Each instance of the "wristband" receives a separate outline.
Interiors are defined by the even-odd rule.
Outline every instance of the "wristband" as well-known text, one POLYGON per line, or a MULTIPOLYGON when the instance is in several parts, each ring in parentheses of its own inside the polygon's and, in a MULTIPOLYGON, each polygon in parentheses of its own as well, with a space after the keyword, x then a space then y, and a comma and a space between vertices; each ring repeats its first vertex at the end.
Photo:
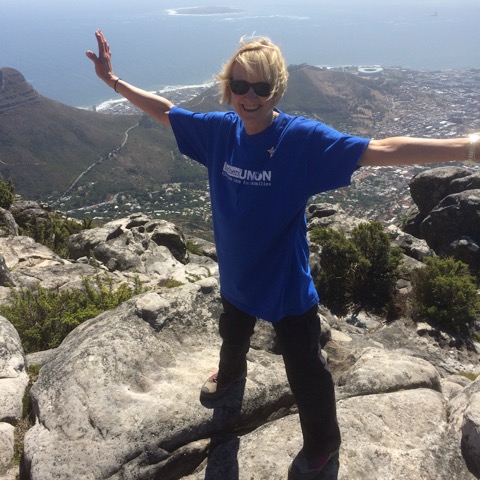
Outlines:
POLYGON ((468 152, 467 161, 475 163, 476 161, 476 154, 477 146, 480 140, 480 133, 474 133, 467 136, 470 140, 469 150, 468 152))
POLYGON ((119 80, 121 80, 119 76, 115 81, 113 87, 113 88, 116 93, 118 93, 117 88, 117 84, 119 80))

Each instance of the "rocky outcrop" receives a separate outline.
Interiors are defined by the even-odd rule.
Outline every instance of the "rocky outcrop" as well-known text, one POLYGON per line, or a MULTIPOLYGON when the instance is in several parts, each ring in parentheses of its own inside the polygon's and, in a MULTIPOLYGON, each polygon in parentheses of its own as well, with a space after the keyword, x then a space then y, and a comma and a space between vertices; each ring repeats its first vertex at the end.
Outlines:
POLYGON ((416 176, 410 184, 410 190, 414 201, 418 208, 419 213, 409 220, 405 228, 406 232, 425 240, 430 248, 437 254, 451 256, 466 263, 472 267, 474 271, 480 271, 480 174, 462 167, 441 167, 424 171, 416 176))
MULTIPOLYGON (((259 324, 248 359, 249 374, 245 383, 239 384, 223 399, 202 406, 198 392, 204 379, 215 369, 218 359, 217 319, 220 309, 217 280, 211 278, 175 289, 147 293, 133 299, 113 311, 86 322, 71 333, 43 366, 31 393, 36 422, 25 437, 24 478, 187 479, 222 478, 285 479, 289 462, 301 447, 299 422, 284 372, 281 358, 269 346, 275 344, 270 324, 259 324)), ((458 350, 455 358, 440 350, 431 339, 420 337, 400 323, 389 325, 371 321, 371 330, 353 325, 348 320, 328 316, 333 335, 326 347, 332 370, 337 380, 338 412, 343 438, 339 464, 333 464, 323 478, 353 479, 400 478, 431 480, 459 478, 475 479, 475 446, 471 434, 480 380, 456 382, 451 373, 463 370, 478 371, 478 357, 458 350)))
POLYGON ((14 109, 20 106, 38 100, 38 94, 29 83, 27 83, 23 75, 15 69, 4 67, 0 69, 0 115, 6 112, 14 109))
POLYGON ((182 232, 172 223, 162 220, 153 220, 141 214, 134 214, 127 218, 110 222, 99 228, 83 231, 70 237, 68 244, 70 256, 77 261, 88 262, 90 258, 98 261, 110 271, 120 273, 129 277, 137 277, 145 285, 165 284, 171 281, 186 283, 219 274, 216 261, 207 256, 187 253, 186 241, 182 232))
MULTIPOLYGON (((46 288, 70 288, 85 275, 101 272, 121 283, 138 274, 150 290, 78 326, 57 349, 25 356, 19 338, 8 319, 0 318, 0 480, 13 480, 18 472, 13 463, 14 430, 21 416, 22 399, 28 382, 25 365, 42 367, 29 395, 35 422, 25 435, 20 478, 33 480, 58 479, 127 480, 286 479, 288 465, 301 447, 299 420, 280 356, 276 350, 274 330, 270 324, 259 320, 248 355, 248 379, 235 385, 225 397, 212 403, 199 402, 200 385, 217 368, 220 339, 216 330, 221 307, 213 246, 203 243, 198 249, 211 252, 209 257, 183 251, 185 240, 175 227, 138 214, 77 235, 71 241, 72 259, 63 260, 26 237, 0 238, 0 249, 16 286, 42 285, 46 288), (162 279, 181 279, 184 285, 165 289, 162 279), (190 267, 204 272, 197 279, 190 267), (172 242, 172 232, 179 234, 172 242)), ((322 307, 322 347, 337 385, 338 415, 343 437, 339 461, 332 463, 321 478, 328 480, 367 480, 377 479, 442 480, 479 478, 478 451, 480 380, 471 381, 463 374, 479 375, 479 345, 442 347, 437 337, 414 327, 405 319, 390 323, 363 313, 339 319, 322 307)))
POLYGON ((19 288, 32 288, 40 285, 45 288, 62 290, 81 288, 84 278, 92 279, 96 277, 107 278, 115 285, 126 283, 133 285, 138 282, 146 289, 173 284, 183 284, 218 275, 218 264, 211 258, 205 255, 187 254, 184 234, 172 223, 158 220, 153 221, 141 214, 137 214, 72 236, 70 240, 71 260, 61 258, 46 247, 25 236, 10 236, 0 237, 0 301, 5 301, 8 297, 12 286, 19 288))
POLYGON ((307 207, 306 216, 307 214, 308 229, 311 230, 314 228, 332 228, 348 234, 361 222, 361 220, 347 215, 343 209, 338 205, 334 205, 326 203, 320 203, 318 204, 312 204, 307 207))
POLYGON ((470 172, 466 169, 462 167, 454 167, 449 166, 425 170, 414 177, 409 186, 412 198, 420 213, 425 217, 436 207, 440 201, 451 193, 451 185, 454 180, 469 176, 470 172))
POLYGON ((19 335, 13 326, 4 318, 0 316, 0 479, 14 480, 18 470, 13 463, 14 451, 14 430, 23 416, 23 400, 29 380, 26 370, 24 353, 19 335))

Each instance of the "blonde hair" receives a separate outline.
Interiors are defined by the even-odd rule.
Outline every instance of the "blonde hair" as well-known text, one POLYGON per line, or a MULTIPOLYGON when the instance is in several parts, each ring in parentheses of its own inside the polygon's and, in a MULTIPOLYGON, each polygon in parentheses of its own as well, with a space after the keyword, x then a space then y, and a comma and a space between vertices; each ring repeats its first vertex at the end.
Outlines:
POLYGON ((216 78, 220 83, 221 103, 231 103, 231 99, 232 93, 230 89, 229 82, 232 78, 232 71, 236 62, 250 73, 254 73, 259 75, 272 86, 271 95, 267 98, 271 99, 274 98, 277 102, 282 98, 287 88, 288 76, 288 70, 283 56, 279 47, 272 42, 269 38, 264 37, 260 37, 248 40, 243 36, 240 41, 240 46, 231 58, 224 66, 216 78))

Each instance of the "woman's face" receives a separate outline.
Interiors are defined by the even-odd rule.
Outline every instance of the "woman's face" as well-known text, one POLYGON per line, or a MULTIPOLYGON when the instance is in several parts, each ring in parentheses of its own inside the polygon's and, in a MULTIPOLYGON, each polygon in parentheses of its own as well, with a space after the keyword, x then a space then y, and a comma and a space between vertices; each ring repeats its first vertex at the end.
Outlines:
MULTIPOLYGON (((231 99, 231 104, 244 123, 246 131, 249 135, 259 133, 269 127, 273 121, 274 109, 276 103, 274 98, 270 99, 256 94, 253 88, 249 88, 249 90, 244 94, 239 95, 232 92, 231 99)), ((232 80, 242 80, 252 84, 262 82, 268 82, 258 74, 249 72, 242 66, 238 63, 235 63, 232 70, 232 80)))

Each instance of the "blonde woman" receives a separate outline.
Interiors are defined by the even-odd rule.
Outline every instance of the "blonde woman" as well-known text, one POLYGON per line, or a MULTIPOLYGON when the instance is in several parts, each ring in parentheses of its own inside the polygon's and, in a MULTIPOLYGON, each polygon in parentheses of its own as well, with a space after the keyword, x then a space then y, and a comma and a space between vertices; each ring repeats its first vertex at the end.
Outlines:
POLYGON ((220 275, 220 287, 224 310, 219 321, 219 332, 222 339, 218 372, 208 378, 201 390, 201 400, 215 399, 226 393, 232 384, 245 378, 247 374, 246 356, 256 321, 260 318, 273 324, 282 353, 289 382, 297 404, 304 441, 303 447, 290 466, 290 478, 313 479, 338 452, 341 440, 336 414, 334 384, 319 352, 318 342, 320 326, 317 310, 319 299, 310 274, 305 211, 308 199, 315 194, 348 185, 354 170, 363 165, 392 165, 435 162, 472 158, 477 154, 477 137, 448 140, 431 140, 402 137, 374 140, 343 134, 319 122, 281 112, 276 107, 287 88, 288 72, 281 50, 266 37, 244 41, 218 75, 223 102, 230 104, 234 110, 227 112, 195 113, 175 106, 169 100, 133 86, 117 76, 112 69, 110 49, 101 31, 97 31, 98 56, 89 50, 86 55, 94 62, 97 75, 117 92, 162 124, 171 126, 181 152, 204 165, 208 170, 214 229, 220 275))

